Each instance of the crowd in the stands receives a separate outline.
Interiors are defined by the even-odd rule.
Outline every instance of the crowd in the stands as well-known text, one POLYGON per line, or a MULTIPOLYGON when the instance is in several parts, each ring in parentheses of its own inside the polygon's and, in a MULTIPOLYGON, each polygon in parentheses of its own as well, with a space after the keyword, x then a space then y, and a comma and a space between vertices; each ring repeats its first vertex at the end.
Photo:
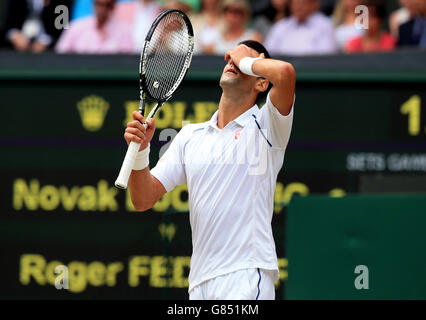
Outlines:
POLYGON ((37 53, 53 49, 56 53, 97 54, 140 53, 145 37, 154 19, 162 10, 172 8, 180 9, 188 14, 193 24, 195 37, 195 54, 213 54, 222 55, 241 41, 247 39, 262 41, 272 55, 319 55, 326 54, 387 51, 391 51, 401 47, 415 47, 426 50, 426 0, 242 0, 7 0, 0 5, 0 44, 4 48, 37 53))

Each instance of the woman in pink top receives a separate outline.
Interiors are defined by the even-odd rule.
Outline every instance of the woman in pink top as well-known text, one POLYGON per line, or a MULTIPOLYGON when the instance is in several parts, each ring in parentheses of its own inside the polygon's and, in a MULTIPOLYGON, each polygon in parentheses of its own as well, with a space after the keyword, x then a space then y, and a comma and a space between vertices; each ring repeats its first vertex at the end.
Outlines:
POLYGON ((80 19, 70 24, 70 28, 63 32, 55 48, 55 52, 62 53, 93 54, 106 54, 129 53, 133 52, 134 48, 131 29, 130 26, 123 22, 113 16, 115 5, 115 0, 95 0, 95 16, 91 16, 86 18, 80 19))
POLYGON ((355 37, 348 41, 345 47, 345 51, 349 53, 364 52, 391 51, 395 49, 396 45, 396 39, 388 32, 382 30, 382 25, 386 15, 385 5, 380 1, 367 1, 366 4, 368 8, 368 27, 365 31, 364 35, 355 37))

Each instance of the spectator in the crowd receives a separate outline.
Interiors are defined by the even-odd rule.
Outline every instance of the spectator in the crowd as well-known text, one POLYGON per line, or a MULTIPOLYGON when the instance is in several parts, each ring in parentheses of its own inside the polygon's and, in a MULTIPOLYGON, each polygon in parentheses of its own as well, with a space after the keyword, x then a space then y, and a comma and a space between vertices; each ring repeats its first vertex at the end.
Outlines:
POLYGON ((201 12, 191 14, 190 18, 193 25, 195 42, 194 54, 198 54, 202 53, 207 54, 213 54, 215 44, 220 38, 221 32, 224 28, 221 0, 202 0, 201 7, 201 12))
POLYGON ((136 7, 134 13, 133 24, 133 41, 135 48, 136 52, 140 52, 142 50, 146 36, 153 22, 160 12, 161 8, 155 0, 139 0, 136 7))
POLYGON ((251 9, 251 12, 252 18, 258 17, 256 16, 261 15, 272 5, 270 4, 271 0, 249 0, 249 5, 251 9))
POLYGON ((6 42, 5 35, 5 26, 7 10, 6 11, 8 3, 5 1, 0 1, 0 47, 2 47, 4 46, 6 42))
MULTIPOLYGON (((160 12, 161 8, 157 0, 138 0, 128 1, 130 0, 122 1, 117 0, 115 6, 113 14, 113 18, 121 21, 132 26, 133 28, 133 36, 134 52, 141 52, 145 38, 153 22, 160 12)), ((86 8, 85 11, 80 11, 79 14, 84 16, 87 10, 90 16, 91 8, 86 8)), ((86 6, 89 1, 90 0, 86 0, 86 6)), ((80 8, 83 10, 84 6, 80 8)))
POLYGON ((402 7, 392 13, 389 18, 389 26, 391 34, 396 38, 400 37, 399 36, 399 27, 403 24, 409 21, 413 18, 415 10, 413 6, 413 0, 399 0, 400 6, 402 7))
POLYGON ((77 20, 70 24, 70 28, 63 33, 57 44, 56 49, 58 53, 100 54, 129 53, 134 51, 134 47, 132 39, 132 34, 130 26, 117 19, 112 16, 115 5, 115 0, 95 0, 95 15, 77 20))
POLYGON ((338 46, 335 38, 335 34, 333 26, 330 20, 323 14, 318 11, 319 5, 319 0, 290 0, 290 7, 291 16, 280 20, 272 27, 265 43, 266 47, 271 54, 304 55, 332 54, 338 52, 338 46))
POLYGON ((336 39, 340 49, 344 50, 343 49, 346 43, 351 39, 355 37, 363 34, 363 29, 357 28, 356 23, 357 15, 356 11, 356 7, 362 4, 362 0, 339 0, 336 6, 335 10, 333 14, 333 18, 335 25, 336 39))
POLYGON ((228 51, 238 45, 238 43, 244 40, 255 40, 261 42, 262 40, 260 33, 250 28, 246 28, 251 15, 250 7, 247 0, 224 0, 223 7, 225 27, 220 37, 214 47, 214 53, 218 55, 223 55, 228 51))
MULTIPOLYGON (((82 18, 93 15, 94 13, 94 0, 74 0, 72 20, 76 20, 82 18)), ((133 8, 134 10, 136 3, 140 0, 116 0, 115 12, 114 14, 119 18, 126 18, 131 20, 126 20, 129 22, 133 21, 134 14, 128 15, 132 12, 128 9, 133 8)), ((159 0, 154 1, 159 2, 159 0)))
POLYGON ((400 26, 399 33, 399 39, 398 46, 417 46, 421 48, 426 48, 426 0, 412 0, 415 13, 414 18, 406 23, 400 26))
POLYGON ((270 5, 263 13, 256 17, 253 21, 253 28, 261 33, 263 39, 267 39, 266 38, 273 24, 286 17, 289 15, 289 9, 288 4, 289 0, 271 0, 270 5))
POLYGON ((386 18, 386 10, 385 6, 381 0, 370 0, 365 3, 368 8, 368 27, 366 30, 364 35, 356 37, 350 40, 345 47, 345 51, 349 53, 362 52, 393 51, 396 46, 396 40, 390 33, 383 30, 382 25, 386 18))
POLYGON ((331 16, 333 13, 335 9, 336 4, 338 0, 320 0, 320 11, 326 15, 327 16, 331 16))
POLYGON ((182 11, 188 14, 189 12, 194 11, 199 11, 200 5, 200 0, 161 0, 160 3, 163 9, 177 9, 182 11))
POLYGON ((20 51, 28 51, 38 53, 45 51, 49 47, 54 45, 62 31, 62 25, 59 29, 54 25, 58 14, 54 12, 57 5, 66 5, 69 9, 71 5, 71 0, 63 0, 59 1, 55 0, 46 1, 42 0, 9 0, 7 17, 5 26, 6 32, 6 41, 10 43, 15 50, 20 51))
POLYGON ((121 0, 116 4, 113 17, 131 25, 133 29, 133 34, 134 53, 140 53, 143 47, 146 36, 153 22, 160 12, 165 9, 178 9, 188 13, 198 7, 198 0, 167 0, 163 1, 155 0, 145 0, 125 1, 121 0))

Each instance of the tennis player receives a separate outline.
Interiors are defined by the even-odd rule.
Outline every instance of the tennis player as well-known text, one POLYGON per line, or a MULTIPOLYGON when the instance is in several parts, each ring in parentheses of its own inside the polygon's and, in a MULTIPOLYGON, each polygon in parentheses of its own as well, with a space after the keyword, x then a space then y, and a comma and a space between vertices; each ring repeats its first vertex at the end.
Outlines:
POLYGON ((137 112, 132 113, 134 120, 128 124, 124 136, 127 143, 134 141, 142 144, 129 181, 132 202, 138 211, 148 210, 167 192, 184 183, 188 184, 190 219, 193 249, 189 277, 189 298, 198 300, 229 299, 234 300, 275 299, 274 284, 279 278, 277 258, 271 224, 277 175, 281 169, 292 126, 295 91, 295 71, 290 63, 272 59, 262 44, 254 41, 244 41, 225 55, 226 64, 220 80, 222 94, 218 109, 209 122, 198 124, 190 124, 183 127, 153 169, 149 170, 149 144, 155 129, 155 122, 150 118, 146 131, 142 124, 145 119, 137 112), (271 84, 272 88, 267 95, 265 104, 260 109, 255 103, 259 94, 266 94, 271 84))

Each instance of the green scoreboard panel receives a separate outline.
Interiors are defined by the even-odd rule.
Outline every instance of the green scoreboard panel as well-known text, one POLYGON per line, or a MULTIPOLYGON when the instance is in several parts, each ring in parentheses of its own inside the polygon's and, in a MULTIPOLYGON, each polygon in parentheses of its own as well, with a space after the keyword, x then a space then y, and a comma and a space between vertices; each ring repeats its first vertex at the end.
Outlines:
MULTIPOLYGON (((1 186, 0 234, 1 280, 0 298, 65 298, 74 299, 97 298, 136 298, 143 299, 164 298, 187 299, 188 276, 192 247, 188 214, 188 196, 186 186, 180 186, 162 198, 151 211, 143 213, 135 212, 127 192, 115 189, 113 185, 126 151, 123 135, 125 126, 139 105, 137 77, 124 76, 120 73, 87 77, 91 70, 61 71, 48 69, 33 76, 14 76, 12 71, 0 78, 1 114, 0 138, 1 152, 0 164, 1 186), (61 272, 54 270, 61 265, 67 266, 69 273, 69 290, 59 290, 54 286, 61 272)), ((426 192, 426 90, 424 81, 363 81, 359 78, 315 80, 302 75, 297 84, 293 130, 276 188, 273 227, 279 261, 280 279, 276 284, 277 296, 282 298, 288 276, 285 243, 286 207, 294 194, 303 196, 318 193, 340 198, 350 193, 395 192, 426 192)), ((206 77, 196 71, 189 75, 170 102, 165 104, 156 116, 157 131, 151 144, 150 162, 153 166, 180 129, 187 123, 207 121, 216 110, 220 96, 217 73, 206 77)))
POLYGON ((426 194, 377 194, 375 195, 350 195, 337 199, 319 195, 307 198, 295 197, 289 206, 287 212, 288 242, 287 247, 287 256, 290 261, 288 271, 290 275, 286 284, 286 299, 350 300, 383 299, 395 300, 426 299, 426 253, 425 249, 426 237, 424 230, 426 223, 426 194))

